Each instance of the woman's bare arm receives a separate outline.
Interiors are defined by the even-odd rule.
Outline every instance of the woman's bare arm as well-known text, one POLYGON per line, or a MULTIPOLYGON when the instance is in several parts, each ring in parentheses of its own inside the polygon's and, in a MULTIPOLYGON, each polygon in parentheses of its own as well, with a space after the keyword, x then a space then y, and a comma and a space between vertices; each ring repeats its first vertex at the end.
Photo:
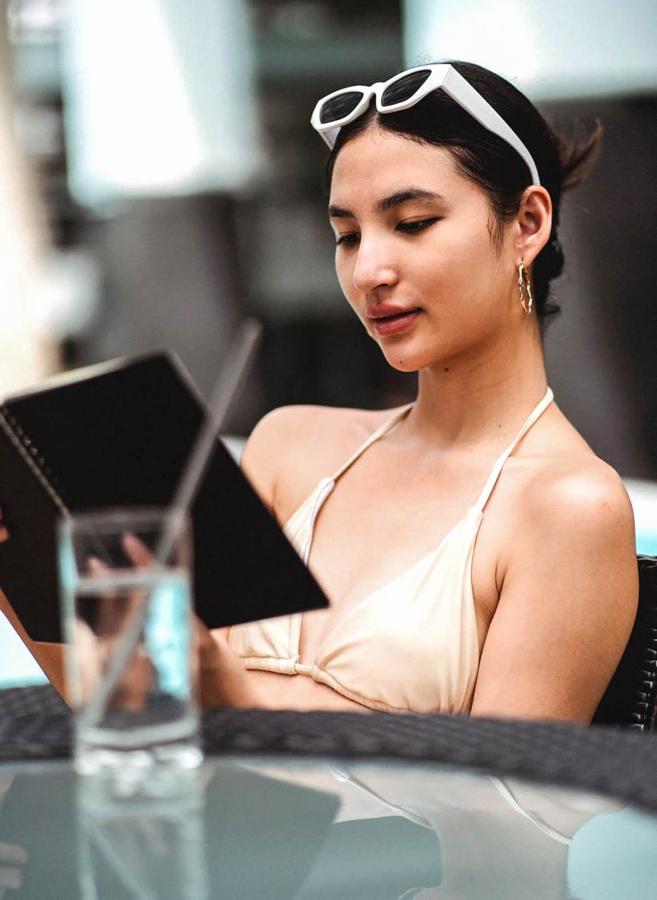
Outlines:
POLYGON ((590 721, 624 651, 637 611, 638 581, 632 508, 624 488, 615 473, 606 468, 589 478, 567 477, 529 493, 505 563, 500 599, 484 645, 471 713, 481 715, 590 721))

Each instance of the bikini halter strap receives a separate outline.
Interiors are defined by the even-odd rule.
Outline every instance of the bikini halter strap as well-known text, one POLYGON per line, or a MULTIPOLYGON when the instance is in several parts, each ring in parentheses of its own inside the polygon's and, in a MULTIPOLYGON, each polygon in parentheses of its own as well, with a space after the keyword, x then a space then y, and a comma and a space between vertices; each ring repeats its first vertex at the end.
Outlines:
MULTIPOLYGON (((550 404, 554 398, 552 390, 548 387, 544 396, 527 418, 514 439, 497 460, 483 489, 474 507, 479 511, 483 510, 493 490, 506 461, 521 440, 550 404)), ((414 404, 410 403, 400 409, 371 434, 332 476, 329 481, 334 482, 374 443, 387 433, 406 415, 414 404)))
POLYGON ((367 438, 366 440, 331 477, 331 481, 335 482, 370 446, 389 431, 403 418, 414 404, 410 403, 398 410, 367 438))
POLYGON ((497 460, 483 489, 473 509, 482 512, 494 488, 505 463, 520 441, 551 403, 554 397, 552 390, 548 387, 544 396, 527 418, 514 439, 497 460))

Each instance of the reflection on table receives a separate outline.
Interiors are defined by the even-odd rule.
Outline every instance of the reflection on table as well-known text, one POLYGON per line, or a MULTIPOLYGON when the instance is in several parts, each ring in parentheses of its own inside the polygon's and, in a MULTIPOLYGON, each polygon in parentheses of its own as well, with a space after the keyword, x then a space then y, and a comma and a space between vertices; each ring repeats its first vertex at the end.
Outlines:
POLYGON ((657 881, 657 818, 601 796, 426 764, 363 762, 265 756, 246 759, 210 758, 194 783, 174 800, 108 801, 79 785, 68 762, 0 766, 0 895, 4 898, 177 898, 249 898, 321 900, 363 898, 451 898, 541 900, 555 898, 654 898, 657 881))

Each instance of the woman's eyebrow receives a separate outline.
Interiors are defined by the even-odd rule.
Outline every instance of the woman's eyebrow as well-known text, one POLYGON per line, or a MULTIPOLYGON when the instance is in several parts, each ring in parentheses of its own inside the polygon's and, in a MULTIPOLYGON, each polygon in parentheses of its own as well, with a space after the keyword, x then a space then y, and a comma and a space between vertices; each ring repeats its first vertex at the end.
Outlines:
POLYGON ((329 218, 354 218, 354 214, 348 210, 334 205, 329 205, 328 210, 329 218))
POLYGON ((408 201, 425 201, 430 202, 435 201, 444 202, 445 198, 440 194, 426 189, 415 187, 410 187, 401 190, 379 201, 376 205, 378 211, 386 211, 408 201))
MULTIPOLYGON (((423 188, 409 187, 396 192, 378 201, 375 206, 376 210, 380 212, 384 212, 409 201, 444 202, 445 198, 440 194, 423 188)), ((328 213, 330 218, 355 218, 354 212, 331 204, 328 208, 328 213)))

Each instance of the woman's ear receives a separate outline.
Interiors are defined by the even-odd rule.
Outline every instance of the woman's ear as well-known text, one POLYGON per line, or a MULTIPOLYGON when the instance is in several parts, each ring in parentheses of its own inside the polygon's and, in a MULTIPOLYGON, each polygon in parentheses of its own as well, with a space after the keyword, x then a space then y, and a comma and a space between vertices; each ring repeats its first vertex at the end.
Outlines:
POLYGON ((516 265, 523 261, 526 267, 530 266, 533 261, 549 240, 552 226, 552 202, 549 194, 546 189, 540 186, 529 186, 522 196, 517 217, 517 228, 516 250, 518 258, 516 265))

